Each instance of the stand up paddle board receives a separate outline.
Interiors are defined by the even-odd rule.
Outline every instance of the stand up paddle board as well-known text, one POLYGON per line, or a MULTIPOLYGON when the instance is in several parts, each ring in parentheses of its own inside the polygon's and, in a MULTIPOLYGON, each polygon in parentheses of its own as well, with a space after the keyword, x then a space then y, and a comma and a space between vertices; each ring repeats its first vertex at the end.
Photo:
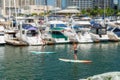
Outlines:
POLYGON ((56 52, 47 52, 35 51, 30 51, 31 53, 36 54, 51 54, 56 52))
POLYGON ((89 60, 78 60, 66 59, 60 58, 58 59, 65 62, 69 62, 82 63, 91 63, 93 61, 89 60))

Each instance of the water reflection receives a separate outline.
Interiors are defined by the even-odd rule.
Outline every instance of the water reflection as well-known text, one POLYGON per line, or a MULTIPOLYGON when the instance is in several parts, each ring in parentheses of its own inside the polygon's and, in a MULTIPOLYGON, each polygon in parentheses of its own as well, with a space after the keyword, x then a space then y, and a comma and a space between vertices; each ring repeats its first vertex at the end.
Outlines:
POLYGON ((15 80, 20 79, 24 80, 24 79, 28 80, 32 80, 33 76, 32 78, 31 69, 31 63, 29 59, 29 57, 26 53, 26 49, 25 51, 24 47, 19 47, 9 46, 5 46, 5 51, 4 56, 5 54, 4 61, 4 65, 5 69, 4 74, 4 79, 9 80, 15 80))
POLYGON ((0 78, 4 77, 3 76, 4 68, 3 64, 4 58, 4 53, 5 49, 4 46, 0 46, 0 78))
POLYGON ((120 50, 120 43, 95 43, 93 44, 79 44, 78 47, 78 59, 88 59, 93 61, 93 63, 89 64, 84 64, 68 63, 62 62, 57 59, 59 58, 63 58, 74 59, 73 55, 72 44, 51 45, 41 46, 37 46, 19 47, 11 46, 7 45, 0 47, 0 79, 7 80, 49 80, 76 80, 80 78, 83 78, 100 73, 117 70, 119 70, 120 64, 119 65, 120 58, 119 54, 120 50), (49 51, 56 52, 56 54, 33 54, 29 52, 31 51, 49 51), (55 74, 58 73, 60 74, 55 74))
POLYGON ((0 61, 1 63, 4 59, 4 55, 5 47, 4 46, 0 46, 0 61))

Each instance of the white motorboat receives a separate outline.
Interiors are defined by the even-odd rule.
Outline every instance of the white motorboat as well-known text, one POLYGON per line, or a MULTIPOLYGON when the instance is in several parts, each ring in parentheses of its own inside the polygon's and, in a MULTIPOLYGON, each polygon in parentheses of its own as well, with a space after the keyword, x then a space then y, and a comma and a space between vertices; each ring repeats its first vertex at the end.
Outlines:
POLYGON ((74 40, 75 38, 77 42, 80 43, 89 43, 94 42, 95 39, 92 38, 90 30, 90 25, 91 27, 89 20, 80 20, 76 19, 78 20, 72 18, 71 16, 70 22, 69 22, 74 33, 75 33, 74 38, 74 40))
POLYGON ((107 30, 107 34, 108 34, 111 41, 119 41, 120 39, 120 25, 119 24, 114 22, 110 22, 108 25, 107 30))
POLYGON ((5 41, 5 37, 4 26, 0 25, 0 44, 5 44, 6 42, 5 41))
POLYGON ((109 38, 107 32, 107 26, 103 25, 105 26, 103 26, 99 23, 92 21, 91 22, 91 33, 92 37, 96 38, 96 40, 101 41, 109 41, 109 38))
POLYGON ((22 24, 22 29, 20 30, 16 33, 16 37, 20 40, 25 42, 29 45, 44 45, 45 43, 41 36, 41 34, 38 28, 33 26, 30 24, 22 24))
POLYGON ((56 44, 57 43, 69 43, 70 41, 68 36, 64 34, 64 32, 62 31, 66 30, 67 26, 65 25, 67 24, 62 21, 58 21, 56 20, 54 21, 49 21, 49 32, 54 40, 56 44))

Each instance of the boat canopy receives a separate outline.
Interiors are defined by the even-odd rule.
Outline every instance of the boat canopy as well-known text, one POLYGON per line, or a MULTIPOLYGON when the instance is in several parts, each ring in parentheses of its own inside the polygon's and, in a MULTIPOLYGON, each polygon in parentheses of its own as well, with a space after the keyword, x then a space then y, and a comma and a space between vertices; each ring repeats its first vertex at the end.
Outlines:
POLYGON ((37 28, 36 27, 32 27, 28 29, 26 30, 37 30, 37 28))
POLYGON ((35 27, 30 24, 23 24, 22 27, 23 29, 30 30, 37 30, 37 27, 35 27))
POLYGON ((98 23, 94 21, 90 21, 92 27, 95 28, 102 28, 101 24, 98 23))

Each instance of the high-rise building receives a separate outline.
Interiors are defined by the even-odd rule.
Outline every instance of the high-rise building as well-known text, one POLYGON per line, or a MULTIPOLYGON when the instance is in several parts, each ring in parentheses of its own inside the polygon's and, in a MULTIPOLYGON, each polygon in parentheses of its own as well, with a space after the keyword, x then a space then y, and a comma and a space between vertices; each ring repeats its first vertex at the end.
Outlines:
POLYGON ((66 0, 61 0, 61 9, 65 9, 67 5, 65 4, 67 3, 66 0))
POLYGON ((91 0, 66 0, 67 7, 70 6, 75 6, 80 10, 84 9, 93 8, 93 1, 91 0))
POLYGON ((120 9, 120 0, 118 0, 118 9, 120 9))
POLYGON ((14 7, 16 4, 16 7, 20 7, 23 6, 21 7, 28 5, 34 5, 35 4, 35 0, 0 0, 0 6, 5 7, 3 6, 8 7, 9 6, 10 7, 14 7), (5 6, 4 4, 5 2, 5 6))
POLYGON ((94 7, 103 8, 101 9, 106 8, 112 8, 113 6, 113 0, 93 0, 93 5, 94 7))
POLYGON ((17 0, 18 5, 21 7, 29 5, 34 5, 35 4, 35 0, 17 0))
POLYGON ((26 6, 33 5, 35 4, 35 0, 0 0, 1 4, 1 8, 3 9, 3 13, 4 15, 8 14, 9 10, 11 10, 11 12, 15 12, 14 9, 15 11, 15 7, 17 12, 19 8, 20 9, 26 6))
POLYGON ((115 10, 120 9, 120 0, 114 0, 113 3, 113 7, 115 10))
POLYGON ((62 4, 61 0, 56 0, 56 7, 62 8, 61 7, 62 5, 60 4, 62 4))
POLYGON ((0 7, 2 7, 2 0, 0 0, 0 7))

